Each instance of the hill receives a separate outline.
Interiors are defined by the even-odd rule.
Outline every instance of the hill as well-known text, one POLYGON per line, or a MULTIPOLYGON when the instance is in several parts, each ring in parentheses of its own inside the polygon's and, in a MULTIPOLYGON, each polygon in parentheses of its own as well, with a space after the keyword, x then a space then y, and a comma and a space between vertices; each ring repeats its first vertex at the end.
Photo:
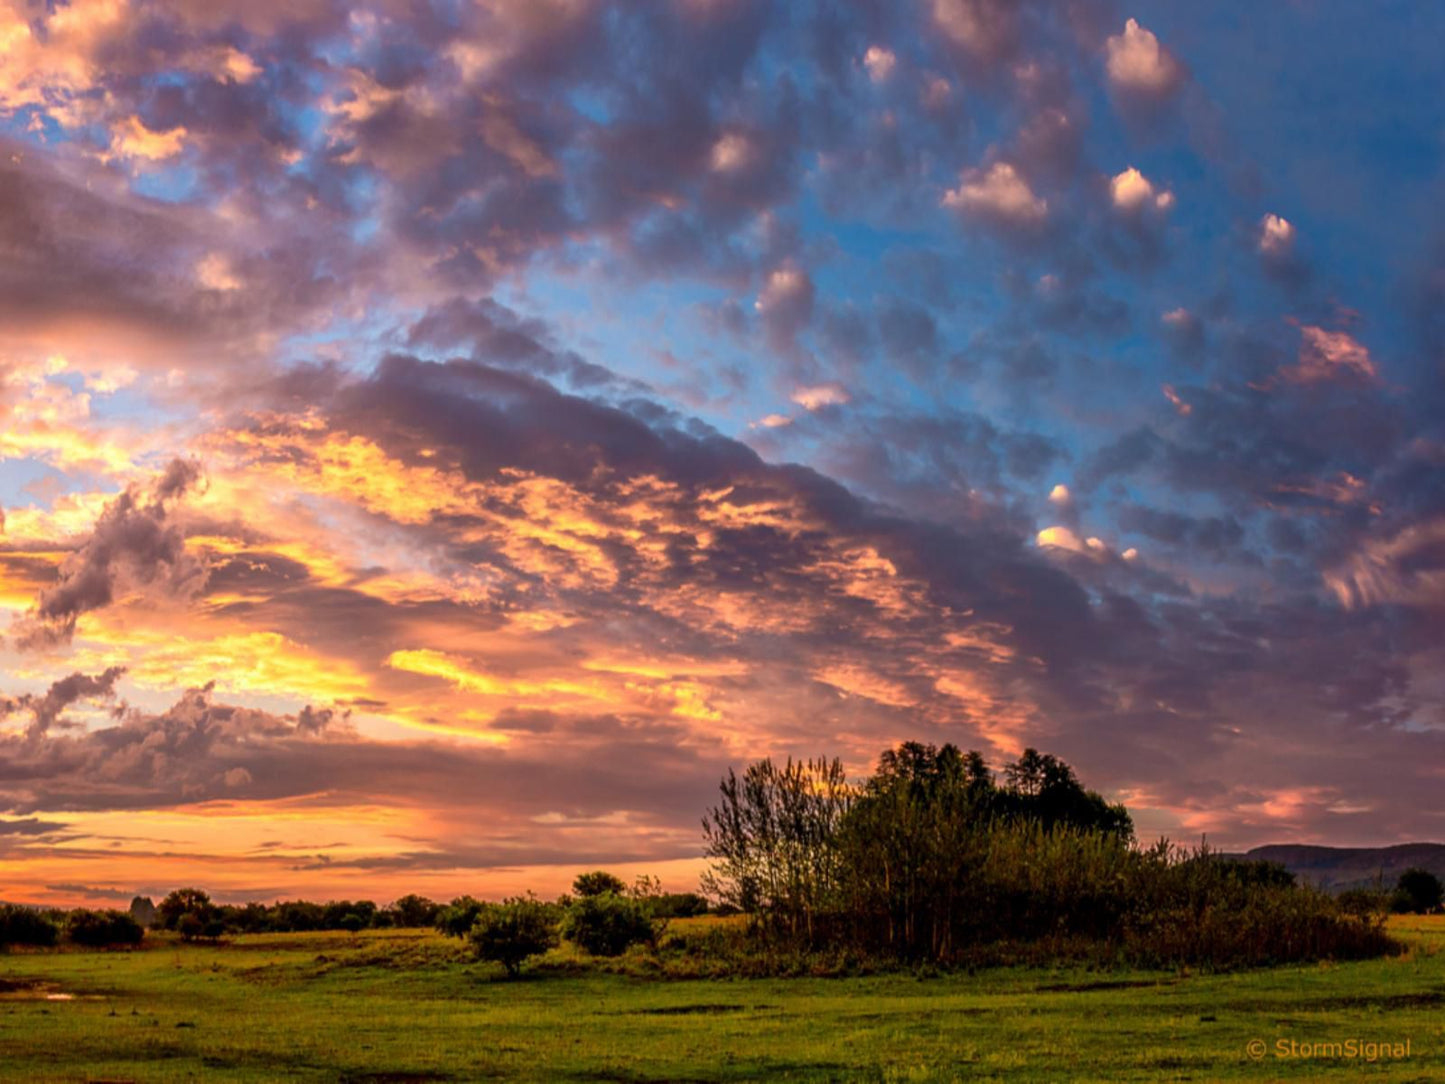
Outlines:
POLYGON ((1254 848, 1240 857, 1278 863, 1293 872, 1301 882, 1316 885, 1332 892, 1355 887, 1372 887, 1379 881, 1392 888, 1401 872, 1412 867, 1426 868, 1445 881, 1445 843, 1408 843, 1388 847, 1370 848, 1351 848, 1307 845, 1267 845, 1254 848))

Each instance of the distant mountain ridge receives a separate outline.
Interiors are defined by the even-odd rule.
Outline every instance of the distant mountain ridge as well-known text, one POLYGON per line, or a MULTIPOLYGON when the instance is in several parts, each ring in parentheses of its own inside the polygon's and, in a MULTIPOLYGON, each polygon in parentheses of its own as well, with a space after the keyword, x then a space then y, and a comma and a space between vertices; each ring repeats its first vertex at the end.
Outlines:
POLYGON ((1445 844, 1419 842, 1372 848, 1355 848, 1280 844, 1259 846, 1235 857, 1279 863, 1296 875, 1298 881, 1333 891, 1359 887, 1372 887, 1381 882, 1386 889, 1393 888, 1400 874, 1411 867, 1425 868, 1445 881, 1445 844))

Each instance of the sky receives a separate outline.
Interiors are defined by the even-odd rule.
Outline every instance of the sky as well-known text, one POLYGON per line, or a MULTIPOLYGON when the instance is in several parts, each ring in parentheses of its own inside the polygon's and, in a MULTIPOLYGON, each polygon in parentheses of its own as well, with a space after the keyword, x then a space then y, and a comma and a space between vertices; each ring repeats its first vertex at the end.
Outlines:
POLYGON ((1064 757, 1088 784, 1129 805, 1143 840, 1370 845, 1445 838, 1445 81, 1437 57, 1445 11, 1418 3, 1118 4, 1108 1, 447 0, 343 4, 330 0, 0 0, 0 899, 99 904, 195 883, 231 900, 556 892, 584 867, 657 874, 671 891, 696 887, 702 816, 724 771, 760 757, 838 756, 858 776, 891 744, 911 739, 978 749, 997 767, 1030 745, 1064 757))

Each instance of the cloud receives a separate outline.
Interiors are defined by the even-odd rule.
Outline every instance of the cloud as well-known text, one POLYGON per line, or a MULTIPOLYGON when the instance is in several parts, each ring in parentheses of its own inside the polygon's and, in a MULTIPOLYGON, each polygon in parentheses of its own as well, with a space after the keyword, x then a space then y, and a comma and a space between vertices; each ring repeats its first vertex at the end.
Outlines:
POLYGON ((1012 54, 1017 47, 1019 38, 1018 5, 1004 0, 932 0, 931 5, 934 22, 946 39, 976 59, 990 63, 996 62, 1012 54))
POLYGON ((1160 100, 1170 97, 1181 85, 1184 73, 1181 65, 1159 42, 1156 36, 1130 17, 1120 34, 1109 37, 1105 43, 1107 75, 1112 89, 1126 96, 1145 99, 1160 100))
POLYGON ((1156 191, 1155 186, 1135 168, 1129 167, 1110 179, 1110 194, 1114 207, 1123 213, 1136 214, 1147 208, 1159 211, 1167 211, 1174 205, 1174 197, 1170 191, 1156 191))
POLYGON ((15 625, 20 646, 35 647, 67 642, 73 637, 80 616, 112 604, 119 588, 152 590, 183 599, 192 595, 204 584, 205 570, 185 549, 182 532, 171 516, 175 505, 200 479, 200 468, 194 461, 175 459, 153 484, 148 495, 136 486, 129 487, 105 508, 88 537, 61 564, 57 582, 42 591, 33 608, 15 625))
POLYGON ((171 158, 181 153, 185 145, 187 131, 182 125, 165 131, 156 131, 148 128, 138 116, 132 115, 124 120, 112 135, 111 144, 113 152, 123 156, 151 161, 157 161, 171 158))
POLYGON ((1294 226, 1283 217, 1272 213, 1268 213, 1259 221, 1258 248, 1261 254, 1268 258, 1283 259, 1292 255, 1296 233, 1294 226))
POLYGON ((897 64, 897 57, 893 51, 883 46, 873 45, 868 48, 863 57, 863 64, 871 81, 876 84, 886 82, 892 74, 897 64))
POLYGON ((33 718, 26 730, 26 737, 31 740, 42 738, 58 723, 67 708, 81 700, 107 700, 114 697, 116 684, 125 671, 124 667, 114 666, 95 676, 76 672, 51 684, 46 693, 40 697, 24 695, 13 700, 0 701, 5 710, 4 714, 27 709, 33 718))
POLYGON ((1330 331, 1317 326, 1301 325, 1301 341, 1297 364, 1282 371, 1283 378, 1295 384, 1314 384, 1337 381, 1371 381, 1377 376, 1377 367, 1367 348, 1346 331, 1330 331))
POLYGON ((943 206, 982 220, 1013 227, 1033 228, 1041 224, 1047 216, 1049 208, 1048 201, 1036 195, 1022 176, 1010 163, 999 161, 985 169, 964 170, 958 187, 944 192, 943 206))
POLYGON ((831 406, 845 405, 851 401, 851 396, 842 385, 835 383, 829 383, 811 386, 800 386, 794 389, 791 400, 808 411, 814 411, 831 406))

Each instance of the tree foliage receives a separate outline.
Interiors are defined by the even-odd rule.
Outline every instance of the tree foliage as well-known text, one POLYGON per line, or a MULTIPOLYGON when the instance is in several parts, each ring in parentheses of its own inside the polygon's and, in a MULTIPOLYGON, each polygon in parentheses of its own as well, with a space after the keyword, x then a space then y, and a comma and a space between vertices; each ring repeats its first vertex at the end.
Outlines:
POLYGON ((1406 870, 1400 875, 1392 901, 1392 909, 1399 913, 1429 914, 1439 910, 1445 897, 1445 887, 1437 876, 1429 870, 1415 867, 1406 870))
POLYGON ((558 943, 556 914, 553 908, 531 896, 510 898, 498 904, 482 904, 468 935, 478 959, 501 963, 512 978, 519 974, 521 965, 529 958, 546 952, 558 943))
POLYGON ((55 922, 44 913, 34 908, 3 903, 0 907, 0 950, 6 950, 12 946, 49 947, 56 944, 60 932, 55 922))
POLYGON ((560 927, 562 936, 594 956, 611 957, 620 955, 633 945, 650 942, 654 939, 653 919, 648 906, 644 900, 610 891, 605 891, 597 894, 581 895, 567 908, 560 927))
POLYGON ((74 944, 85 947, 97 948, 114 947, 133 947, 140 944, 144 936, 144 929, 127 911, 75 909, 67 916, 65 930, 67 939, 74 944))
POLYGON ((1315 954, 1377 954, 1389 942, 1376 917, 1347 913, 1325 894, 1296 887, 1289 872, 1268 863, 1227 861, 1203 848, 1185 853, 1166 845, 1138 849, 1129 812, 1082 785, 1070 765, 1030 748, 996 777, 979 753, 909 742, 882 754, 875 774, 857 786, 848 784, 837 761, 754 763, 740 777, 730 771, 720 784, 721 801, 704 819, 705 850, 712 863, 703 885, 722 905, 748 911, 760 936, 807 948, 847 945, 861 953, 911 960, 952 961, 981 946, 1068 940, 1125 944, 1140 958, 1177 963, 1196 961, 1258 962, 1275 957, 1299 959, 1315 954))
POLYGON ((461 938, 470 934, 477 919, 486 905, 468 894, 454 899, 445 907, 441 908, 436 917, 435 924, 437 929, 446 935, 461 938))
POLYGON ((608 892, 619 896, 625 893, 627 887, 621 879, 609 872, 598 870, 578 874, 573 883, 573 894, 580 898, 596 897, 608 892))

